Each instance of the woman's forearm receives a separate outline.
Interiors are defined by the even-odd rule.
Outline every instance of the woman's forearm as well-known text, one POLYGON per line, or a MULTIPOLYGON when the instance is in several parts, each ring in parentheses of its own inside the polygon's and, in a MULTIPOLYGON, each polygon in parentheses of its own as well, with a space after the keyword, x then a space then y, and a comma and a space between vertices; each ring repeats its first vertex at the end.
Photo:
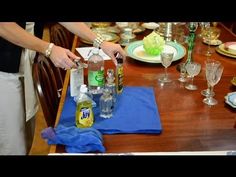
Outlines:
POLYGON ((17 24, 13 22, 0 22, 0 36, 5 39, 15 44, 24 48, 27 48, 45 54, 45 52, 48 47, 49 43, 40 39, 29 33, 22 28, 17 24))
POLYGON ((85 40, 92 42, 96 37, 96 35, 85 23, 81 22, 60 22, 60 24, 64 26, 66 28, 71 32, 77 35, 85 40))

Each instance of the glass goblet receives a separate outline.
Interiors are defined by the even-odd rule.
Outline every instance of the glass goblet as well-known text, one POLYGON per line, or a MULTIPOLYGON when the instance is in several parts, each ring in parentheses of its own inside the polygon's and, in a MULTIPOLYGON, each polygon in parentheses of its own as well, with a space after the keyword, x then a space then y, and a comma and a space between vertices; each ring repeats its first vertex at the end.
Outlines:
MULTIPOLYGON (((211 87, 210 86, 210 91, 213 92, 214 86, 220 81, 223 71, 224 67, 217 61, 212 60, 211 62, 206 63, 206 78, 208 83, 211 87)), ((215 99, 214 99, 212 94, 211 94, 204 99, 203 100, 204 103, 208 105, 215 105, 219 102, 215 99)))
POLYGON ((168 76, 167 72, 167 68, 170 66, 173 59, 174 53, 162 52, 161 55, 161 62, 165 69, 165 72, 164 77, 160 78, 159 79, 160 82, 162 83, 171 82, 171 80, 168 76))
POLYGON ((195 62, 190 62, 186 64, 186 67, 185 65, 188 74, 191 78, 191 83, 185 86, 186 89, 191 90, 197 90, 197 86, 193 84, 194 75, 195 76, 199 74, 201 69, 201 65, 199 63, 195 62))
POLYGON ((180 77, 177 79, 181 82, 186 82, 187 78, 186 80, 186 72, 185 63, 181 63, 180 65, 179 63, 180 77))
POLYGON ((205 96, 206 97, 210 96, 210 93, 213 97, 215 95, 214 91, 211 91, 211 87, 207 81, 207 89, 205 89, 201 91, 201 95, 205 96))
POLYGON ((212 56, 210 55, 214 52, 211 51, 211 46, 210 48, 211 44, 215 41, 213 40, 217 40, 220 35, 221 31, 219 28, 215 27, 208 27, 206 28, 205 28, 202 34, 203 38, 204 41, 206 41, 204 42, 208 44, 207 53, 206 51, 206 56, 212 56))

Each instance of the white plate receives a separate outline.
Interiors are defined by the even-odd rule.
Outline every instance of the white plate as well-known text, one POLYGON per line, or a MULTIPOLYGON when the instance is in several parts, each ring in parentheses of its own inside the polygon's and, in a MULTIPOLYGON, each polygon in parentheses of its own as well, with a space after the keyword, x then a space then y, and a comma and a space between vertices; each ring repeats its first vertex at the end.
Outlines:
MULTIPOLYGON (((131 43, 127 46, 126 45, 125 51, 127 52, 128 56, 132 58, 143 62, 152 63, 161 63, 160 56, 160 55, 153 56, 146 53, 143 47, 143 42, 141 39, 140 41, 136 41, 131 43)), ((185 47, 178 43, 173 42, 169 42, 165 44, 164 49, 165 50, 174 53, 174 56, 173 61, 179 60, 180 59, 184 57, 186 53, 186 51, 185 47)))
POLYGON ((226 50, 235 55, 236 55, 236 42, 227 42, 225 43, 224 44, 225 50, 226 50))
POLYGON ((231 107, 236 108, 236 92, 232 92, 228 93, 225 97, 225 102, 231 106, 231 107))
MULTIPOLYGON (((121 38, 117 35, 113 33, 107 32, 102 33, 101 31, 101 33, 97 32, 104 38, 105 41, 114 42, 115 43, 119 41, 120 39, 121 38)), ((80 39, 81 41, 87 44, 92 44, 92 42, 91 41, 83 40, 85 39, 80 39)), ((94 31, 95 33, 98 31, 94 31)))
POLYGON ((216 46, 222 44, 222 41, 217 39, 215 40, 210 40, 212 41, 207 40, 203 40, 204 43, 209 45, 213 45, 216 46))
POLYGON ((236 77, 233 77, 231 81, 231 82, 235 87, 236 85, 236 77))
POLYGON ((159 24, 154 22, 151 22, 147 23, 143 23, 142 26, 143 27, 147 29, 152 29, 153 30, 157 28, 158 26, 159 28, 159 24))

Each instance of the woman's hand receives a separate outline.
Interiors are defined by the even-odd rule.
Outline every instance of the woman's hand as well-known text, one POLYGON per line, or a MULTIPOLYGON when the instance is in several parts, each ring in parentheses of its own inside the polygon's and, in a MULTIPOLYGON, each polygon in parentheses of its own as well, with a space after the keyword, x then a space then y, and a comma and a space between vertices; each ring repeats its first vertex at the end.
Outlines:
POLYGON ((67 69, 75 68, 76 66, 76 65, 73 61, 76 59, 78 59, 78 56, 77 56, 69 50, 58 46, 54 45, 52 49, 52 51, 50 57, 49 57, 52 61, 56 67, 58 67, 62 68, 66 70, 67 69))
POLYGON ((102 46, 100 46, 103 51, 109 56, 110 56, 113 61, 115 65, 117 65, 117 61, 116 60, 115 55, 117 52, 120 53, 124 61, 126 57, 126 53, 125 52, 119 44, 117 44, 110 42, 105 41, 100 45, 102 46))

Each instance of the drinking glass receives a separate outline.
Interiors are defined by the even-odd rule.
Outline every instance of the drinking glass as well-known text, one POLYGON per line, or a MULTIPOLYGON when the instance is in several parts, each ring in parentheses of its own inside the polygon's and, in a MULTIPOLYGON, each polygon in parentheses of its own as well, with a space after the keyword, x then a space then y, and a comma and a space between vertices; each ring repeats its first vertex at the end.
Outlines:
POLYGON ((201 31, 199 35, 198 35, 201 39, 203 36, 203 34, 206 28, 210 27, 210 22, 199 22, 200 29, 201 31))
POLYGON ((171 80, 172 79, 168 78, 167 69, 171 64, 171 63, 173 59, 174 53, 164 52, 162 52, 161 55, 161 62, 165 69, 165 72, 164 77, 160 78, 159 79, 160 82, 162 83, 171 82, 171 80))
MULTIPOLYGON (((214 91, 211 91, 211 87, 207 81, 207 89, 201 91, 201 94, 206 97, 210 96, 210 93, 212 97, 213 96, 215 95, 214 91)), ((208 58, 205 62, 205 66, 207 63, 211 63, 214 62, 216 64, 220 65, 220 62, 215 60, 211 59, 208 58)))
POLYGON ((187 72, 191 79, 191 83, 185 86, 186 89, 191 90, 197 90, 197 86, 193 84, 194 75, 195 76, 199 74, 201 69, 201 65, 199 63, 195 62, 190 62, 188 63, 187 63, 185 67, 187 71, 187 72))
POLYGON ((203 32, 202 34, 203 40, 208 44, 207 53, 206 51, 206 56, 211 56, 212 52, 210 47, 211 43, 215 40, 217 40, 220 35, 221 30, 219 28, 215 27, 209 27, 211 26, 207 27, 206 27, 203 32))
POLYGON ((180 77, 177 79, 181 82, 186 82, 187 78, 186 80, 186 72, 185 63, 180 63, 179 65, 180 73, 180 77))
MULTIPOLYGON (((212 93, 215 85, 220 81, 223 71, 224 68, 220 62, 213 60, 206 62, 206 77, 207 81, 210 86, 210 92, 212 93)), ((219 102, 215 99, 214 99, 212 94, 209 94, 204 100, 203 98, 203 102, 208 105, 215 105, 219 102)))
POLYGON ((211 91, 211 87, 207 81, 207 89, 205 89, 201 91, 201 95, 206 96, 204 97, 210 96, 211 93, 213 97, 215 95, 214 91, 211 91))

